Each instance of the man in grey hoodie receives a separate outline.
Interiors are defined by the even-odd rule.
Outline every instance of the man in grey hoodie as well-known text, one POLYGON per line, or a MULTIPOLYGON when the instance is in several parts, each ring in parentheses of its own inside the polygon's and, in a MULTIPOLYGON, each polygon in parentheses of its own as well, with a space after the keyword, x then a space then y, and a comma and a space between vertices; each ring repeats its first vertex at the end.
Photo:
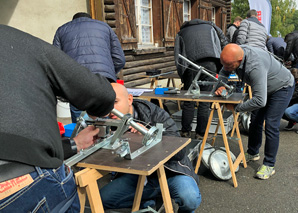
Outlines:
MULTIPOLYGON (((242 81, 252 86, 253 97, 245 102, 240 104, 235 107, 236 112, 241 112, 252 111, 251 122, 249 129, 248 150, 245 154, 246 162, 260 160, 259 149, 261 147, 262 141, 263 125, 265 120, 265 136, 266 134, 265 147, 263 165, 259 168, 256 174, 256 177, 262 179, 267 179, 275 173, 274 167, 279 144, 279 131, 280 121, 284 112, 288 105, 292 96, 294 89, 294 80, 293 76, 287 68, 285 67, 269 53, 259 48, 244 45, 228 44, 223 50, 221 54, 221 63, 223 64, 223 68, 219 74, 219 80, 229 75, 234 70, 242 81)), ((224 87, 220 87, 215 93, 219 96, 224 88, 224 87)), ((231 109, 232 105, 227 105, 227 109, 231 109)))

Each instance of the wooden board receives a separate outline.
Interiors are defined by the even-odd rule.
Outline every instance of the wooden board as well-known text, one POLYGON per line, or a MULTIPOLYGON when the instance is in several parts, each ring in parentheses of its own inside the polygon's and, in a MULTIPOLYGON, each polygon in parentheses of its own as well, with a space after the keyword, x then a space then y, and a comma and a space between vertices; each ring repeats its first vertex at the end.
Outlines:
MULTIPOLYGON (((83 160, 76 165, 79 167, 85 167, 108 171, 113 171, 127 173, 132 174, 145 175, 149 175, 151 174, 162 165, 165 163, 173 156, 181 150, 187 145, 191 142, 191 139, 178 137, 163 136, 162 141, 145 152, 132 160, 128 160, 117 156, 112 150, 102 149, 94 153, 83 160)), ((126 133, 123 138, 128 138, 132 152, 142 146, 141 142, 143 137, 142 135, 130 133, 126 133)))
MULTIPOLYGON (((222 97, 205 96, 195 97, 192 95, 186 95, 184 94, 188 91, 181 91, 180 94, 164 94, 158 95, 154 94, 154 91, 150 92, 148 92, 144 93, 140 96, 137 98, 146 99, 153 99, 172 100, 187 101, 206 102, 228 103, 233 104, 239 104, 244 99, 245 95, 245 94, 240 93, 236 93, 232 94, 233 95, 226 99, 222 97)), ((211 93, 210 92, 201 92, 202 95, 206 95, 211 93)))

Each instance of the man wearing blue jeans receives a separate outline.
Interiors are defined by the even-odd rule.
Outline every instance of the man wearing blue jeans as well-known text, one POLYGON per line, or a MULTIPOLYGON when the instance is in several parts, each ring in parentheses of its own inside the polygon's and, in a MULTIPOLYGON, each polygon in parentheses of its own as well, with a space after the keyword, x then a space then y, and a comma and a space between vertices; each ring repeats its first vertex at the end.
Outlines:
POLYGON ((285 110, 285 116, 292 121, 296 122, 297 124, 298 120, 298 104, 295 104, 289 107, 285 110))
MULTIPOLYGON (((288 105, 292 96, 294 89, 294 80, 293 76, 287 68, 286 68, 270 54, 260 48, 243 45, 229 44, 223 50, 221 54, 221 63, 223 64, 223 68, 219 74, 219 79, 226 77, 234 70, 241 80, 251 86, 253 95, 252 99, 250 99, 240 104, 235 108, 236 112, 241 112, 252 111, 248 142, 248 149, 245 157, 247 162, 258 160, 260 159, 259 150, 262 143, 262 139, 263 125, 265 120, 265 133, 266 137, 265 144, 265 157, 263 161, 263 165, 259 168, 256 174, 256 177, 262 179, 267 179, 275 173, 274 167, 279 144, 279 131, 280 121, 284 112, 288 105)), ((217 95, 220 95, 224 87, 220 87, 216 92, 217 95)), ((231 109, 232 105, 226 106, 231 109)))
MULTIPOLYGON (((170 193, 171 196, 179 206, 179 212, 193 212, 197 209, 201 202, 201 195, 198 186, 198 177, 195 173, 191 163, 186 154, 186 150, 183 149, 164 164, 170 193)), ((116 96, 114 107, 116 109, 124 114, 131 114, 135 120, 143 124, 146 129, 149 126, 156 125, 156 123, 163 123, 164 130, 163 135, 179 137, 179 133, 174 121, 170 117, 168 113, 157 106, 147 101, 137 99, 133 101, 133 96, 127 92, 127 90, 122 84, 112 83, 116 96)), ((133 204, 135 194, 138 180, 138 175, 126 174, 118 174, 112 182, 103 187, 100 191, 103 205, 105 209, 131 208, 133 204)), ((156 172, 146 178, 141 203, 141 208, 154 205, 156 197, 161 194, 158 178, 156 172)), ((118 119, 116 115, 110 114, 109 117, 113 119, 118 119)), ((131 132, 137 133, 136 129, 130 129, 131 132)))
POLYGON ((56 110, 57 96, 68 100, 82 110, 86 110, 90 115, 99 116, 104 116, 112 110, 115 98, 115 94, 107 79, 100 75, 91 73, 88 69, 80 65, 59 49, 33 36, 8 26, 0 25, 0 71, 1 75, 0 82, 0 111, 1 115, 0 124, 0 213, 25 212, 79 212, 80 208, 76 187, 72 171, 64 165, 63 160, 94 143, 94 137, 98 134, 99 130, 89 126, 73 140, 61 140, 57 120, 56 110))

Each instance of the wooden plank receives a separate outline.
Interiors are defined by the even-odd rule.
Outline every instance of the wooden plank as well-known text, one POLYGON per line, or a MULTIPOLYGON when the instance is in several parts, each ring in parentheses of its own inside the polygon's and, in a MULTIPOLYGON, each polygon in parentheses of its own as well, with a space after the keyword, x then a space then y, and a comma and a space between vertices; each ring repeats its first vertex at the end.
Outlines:
POLYGON ((105 13, 105 19, 108 20, 115 20, 116 18, 115 13, 105 13))
POLYGON ((140 96, 137 98, 146 99, 152 99, 173 100, 187 101, 202 102, 213 102, 224 103, 237 104, 241 103, 241 102, 246 95, 245 95, 241 93, 233 93, 229 98, 225 99, 219 96, 217 97, 209 96, 210 92, 201 91, 201 95, 205 95, 204 96, 196 97, 192 95, 186 95, 184 94, 188 91, 183 90, 179 92, 181 93, 179 94, 167 94, 157 95, 153 92, 148 92, 144 93, 140 96))
POLYGON ((103 9, 104 7, 103 2, 102 0, 98 1, 96 1, 94 0, 94 7, 95 13, 95 17, 97 20, 104 21, 104 9, 103 9))
POLYGON ((128 69, 124 69, 123 71, 124 75, 137 73, 140 72, 144 72, 148 70, 155 69, 163 68, 171 66, 172 66, 176 63, 173 61, 171 62, 167 62, 160 64, 148 65, 139 67, 135 67, 128 69))
MULTIPOLYGON (((186 138, 163 136, 162 141, 151 148, 134 159, 130 160, 125 159, 118 156, 111 150, 101 149, 86 158, 76 165, 82 167, 92 168, 107 171, 113 171, 126 173, 131 174, 146 175, 151 175, 158 168, 166 162, 177 153, 187 145, 191 140, 186 138)), ((136 150, 143 145, 139 142, 143 139, 142 135, 130 133, 126 133, 122 138, 128 138, 132 152, 136 150)))
POLYGON ((174 61, 174 56, 167 56, 169 57, 156 58, 144 60, 141 60, 129 62, 126 63, 124 68, 128 68, 147 65, 161 63, 170 61, 174 61))
POLYGON ((106 20, 106 23, 111 27, 115 27, 116 25, 116 20, 106 20))
POLYGON ((104 0, 104 3, 107 4, 114 4, 114 0, 104 0))
POLYGON ((142 85, 150 83, 150 79, 146 78, 142 78, 144 79, 141 79, 129 82, 125 82, 124 84, 127 88, 131 87, 131 88, 142 85))
POLYGON ((105 5, 104 7, 104 11, 107 12, 115 12, 115 5, 105 5))
POLYGON ((153 17, 152 15, 153 29, 153 37, 154 43, 157 43, 159 48, 164 46, 162 41, 163 37, 163 33, 162 12, 162 0, 153 0, 152 5, 152 11, 153 17))

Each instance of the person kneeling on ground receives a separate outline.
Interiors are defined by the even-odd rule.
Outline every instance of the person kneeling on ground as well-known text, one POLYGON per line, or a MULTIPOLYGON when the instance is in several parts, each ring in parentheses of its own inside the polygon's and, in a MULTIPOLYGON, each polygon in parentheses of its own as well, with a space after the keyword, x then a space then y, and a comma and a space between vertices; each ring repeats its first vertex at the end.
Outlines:
MULTIPOLYGON (((201 202, 201 195, 198 186, 199 181, 198 177, 195 173, 191 163, 186 154, 186 149, 183 149, 168 161, 165 165, 166 174, 170 193, 171 196, 179 206, 179 212, 193 212, 197 209, 201 202)), ((145 100, 133 100, 133 96, 127 92, 127 90, 123 85, 116 83, 111 83, 116 94, 116 98, 114 108, 124 114, 131 114, 135 120, 142 122, 143 126, 154 125, 158 123, 163 123, 165 131, 164 130, 163 135, 180 137, 179 133, 174 121, 172 120, 167 112, 155 105, 145 100)), ((105 209, 132 208, 138 180, 138 175, 128 174, 118 174, 112 182, 104 186, 100 191, 103 205, 105 209)), ((156 172, 147 177, 146 185, 144 187, 141 203, 141 209, 155 204, 154 200, 161 192, 157 175, 156 172)), ((111 113, 109 117, 113 119, 117 119, 119 118, 111 113)), ((130 131, 136 133, 135 128, 130 131)))

